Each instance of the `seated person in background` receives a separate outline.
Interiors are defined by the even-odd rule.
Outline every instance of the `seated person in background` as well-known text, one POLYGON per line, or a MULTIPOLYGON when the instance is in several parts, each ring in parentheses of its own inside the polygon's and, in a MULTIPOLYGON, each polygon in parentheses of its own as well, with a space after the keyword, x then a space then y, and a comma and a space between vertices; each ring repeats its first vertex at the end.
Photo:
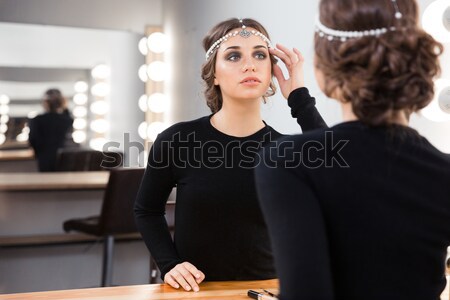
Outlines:
POLYGON ((59 89, 50 89, 45 92, 43 103, 45 113, 38 116, 30 120, 30 129, 29 140, 30 144, 34 150, 37 159, 39 171, 44 172, 55 171, 56 163, 57 150, 65 145, 66 136, 71 130, 73 121, 67 108, 67 102, 59 89))
POLYGON ((344 122, 327 130, 322 129, 280 139, 277 151, 266 149, 263 162, 256 168, 256 184, 262 211, 268 226, 275 258, 275 265, 280 281, 280 299, 411 300, 438 299, 446 284, 444 262, 450 242, 450 157, 439 151, 414 129, 407 126, 411 114, 426 106, 433 97, 433 79, 440 71, 438 57, 444 48, 418 26, 418 7, 415 0, 379 0, 375 1, 347 0, 321 0, 315 40, 315 61, 316 77, 321 88, 327 96, 338 100, 342 108, 344 122))

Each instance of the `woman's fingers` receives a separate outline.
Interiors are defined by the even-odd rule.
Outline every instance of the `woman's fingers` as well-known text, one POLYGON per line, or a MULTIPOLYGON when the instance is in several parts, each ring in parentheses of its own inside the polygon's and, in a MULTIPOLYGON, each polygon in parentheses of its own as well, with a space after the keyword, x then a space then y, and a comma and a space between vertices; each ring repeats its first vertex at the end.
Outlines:
POLYGON ((177 265, 167 273, 164 277, 164 281, 168 284, 175 288, 179 288, 180 286, 187 291, 193 290, 197 292, 199 288, 198 284, 204 280, 205 275, 194 266, 187 262, 185 262, 177 265))

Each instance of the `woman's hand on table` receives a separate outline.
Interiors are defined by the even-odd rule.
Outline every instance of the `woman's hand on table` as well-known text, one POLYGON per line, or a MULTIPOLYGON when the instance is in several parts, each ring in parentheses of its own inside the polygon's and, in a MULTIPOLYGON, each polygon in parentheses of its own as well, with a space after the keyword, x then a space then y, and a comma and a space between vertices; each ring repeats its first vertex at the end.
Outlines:
POLYGON ((187 291, 192 291, 199 292, 199 284, 205 279, 205 275, 199 270, 195 266, 188 262, 184 262, 177 265, 164 275, 164 282, 177 289, 181 286, 187 291))

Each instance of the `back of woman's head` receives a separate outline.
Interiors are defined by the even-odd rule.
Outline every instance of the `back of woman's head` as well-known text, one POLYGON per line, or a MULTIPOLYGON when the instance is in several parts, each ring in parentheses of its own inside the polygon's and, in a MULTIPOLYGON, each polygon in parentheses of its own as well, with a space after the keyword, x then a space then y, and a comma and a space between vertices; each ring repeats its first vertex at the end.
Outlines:
MULTIPOLYGON (((255 29, 270 39, 269 35, 261 23, 253 19, 247 18, 243 19, 231 18, 215 25, 206 35, 203 40, 203 47, 206 52, 213 44, 232 30, 234 29, 241 28, 243 24, 247 27, 255 29)), ((216 59, 217 55, 217 48, 207 59, 202 67, 201 76, 205 83, 205 90, 204 92, 208 107, 214 113, 220 110, 222 106, 222 97, 220 87, 214 85, 216 59)), ((273 82, 271 82, 269 92, 263 97, 265 101, 267 96, 271 96, 275 94, 276 88, 273 82)), ((270 55, 272 66, 277 61, 273 55, 270 55)))
POLYGON ((356 31, 361 32, 385 28, 384 33, 367 35, 361 37, 342 39, 325 34, 319 31, 315 34, 315 66, 324 76, 323 90, 329 98, 337 91, 341 101, 351 103, 355 115, 363 122, 370 125, 389 124, 401 112, 412 113, 425 107, 432 99, 434 92, 433 78, 440 73, 438 58, 444 48, 418 26, 418 8, 415 0, 321 0, 319 8, 320 14, 319 21, 328 28, 341 31, 356 31), (395 18, 396 12, 402 15, 395 18))
POLYGON ((65 98, 64 97, 59 89, 50 89, 45 92, 44 97, 44 101, 47 108, 49 112, 57 112, 63 108, 65 102, 65 98))

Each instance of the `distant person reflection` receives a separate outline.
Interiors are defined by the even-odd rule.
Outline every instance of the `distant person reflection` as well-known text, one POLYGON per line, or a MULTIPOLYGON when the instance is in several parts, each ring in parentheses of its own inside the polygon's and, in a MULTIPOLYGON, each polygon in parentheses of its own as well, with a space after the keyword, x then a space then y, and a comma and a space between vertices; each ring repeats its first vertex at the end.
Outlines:
POLYGON ((34 150, 38 165, 39 172, 48 172, 55 171, 56 167, 56 158, 58 149, 64 146, 67 134, 72 127, 73 120, 67 108, 67 101, 62 94, 60 90, 56 89, 49 89, 44 93, 43 104, 46 113, 37 116, 30 120, 29 128, 30 126, 29 142, 34 150))

